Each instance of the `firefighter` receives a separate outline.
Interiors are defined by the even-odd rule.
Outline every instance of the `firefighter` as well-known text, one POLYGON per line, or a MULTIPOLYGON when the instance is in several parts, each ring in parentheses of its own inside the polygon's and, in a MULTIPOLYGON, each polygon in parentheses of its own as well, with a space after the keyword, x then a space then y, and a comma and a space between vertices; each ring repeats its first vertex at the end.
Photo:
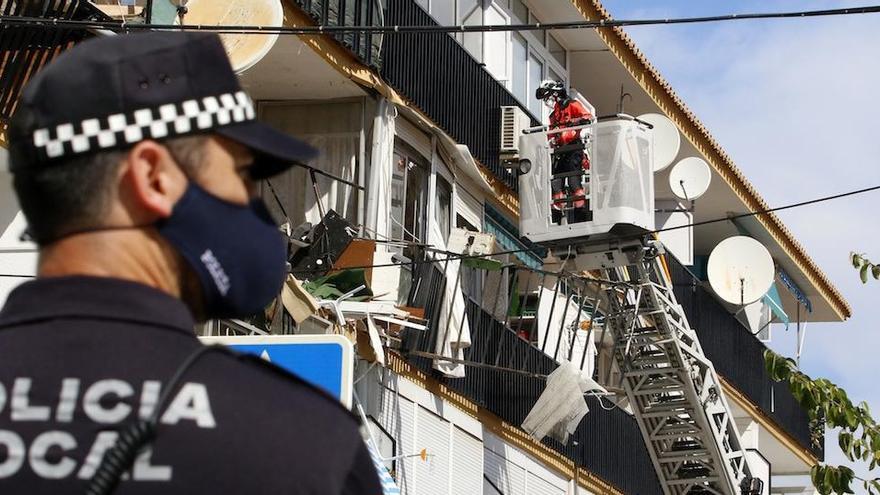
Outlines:
MULTIPOLYGON (((584 176, 590 169, 590 162, 585 150, 586 142, 580 130, 565 130, 565 131, 549 134, 550 145, 553 150, 552 175, 576 172, 583 173, 550 179, 553 198, 552 209, 553 223, 560 224, 565 210, 569 212, 567 216, 568 223, 590 221, 592 216, 586 199, 584 176)), ((549 130, 578 126, 588 124, 594 115, 579 101, 570 97, 562 82, 548 80, 543 82, 536 91, 536 98, 543 101, 552 111, 549 118, 549 130)))

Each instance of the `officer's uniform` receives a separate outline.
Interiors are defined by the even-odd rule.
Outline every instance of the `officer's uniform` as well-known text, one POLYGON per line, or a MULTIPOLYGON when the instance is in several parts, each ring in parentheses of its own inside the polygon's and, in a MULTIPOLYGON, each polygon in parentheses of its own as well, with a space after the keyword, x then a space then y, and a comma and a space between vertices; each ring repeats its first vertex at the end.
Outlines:
MULTIPOLYGON (((193 331, 193 320, 182 302, 154 289, 136 283, 107 278, 67 277, 35 280, 14 289, 0 317, 0 453, 0 493, 82 493, 104 452, 115 440, 117 430, 152 411, 164 384, 188 355, 201 346, 193 331)), ((357 429, 357 420, 332 398, 297 379, 255 363, 242 363, 227 354, 207 353, 184 376, 165 412, 161 412, 157 438, 147 453, 142 454, 116 493, 124 494, 149 493, 178 494, 207 493, 335 494, 379 493, 376 472, 357 429)))
MULTIPOLYGON (((106 449, 115 441, 117 430, 152 411, 165 384, 185 358, 201 346, 193 332, 193 320, 182 302, 154 289, 135 283, 109 278, 65 277, 33 280, 13 290, 0 316, 0 469, 0 493, 81 493, 106 449)), ((185 375, 160 419, 156 441, 139 457, 117 494, 194 494, 198 493, 333 494, 380 493, 376 472, 357 429, 357 420, 332 398, 297 379, 254 362, 242 362, 224 353, 207 353, 185 375)))
MULTIPOLYGON (((117 452, 140 452, 116 489, 118 494, 381 494, 376 468, 358 431, 358 420, 334 399, 272 365, 218 351, 200 354, 192 317, 182 301, 150 287, 119 279, 80 276, 37 279, 14 289, 0 315, 0 494, 83 494, 89 481, 121 478, 104 476, 107 467, 130 465, 117 452), (143 450, 131 449, 127 434, 157 410, 156 434, 143 450), (186 369, 176 386, 166 386, 181 369, 186 369), (195 356, 199 358, 188 368, 180 366, 195 356)), ((251 149, 257 159, 249 170, 253 178, 268 177, 314 155, 314 149, 256 121, 253 103, 240 88, 218 36, 199 33, 155 33, 97 38, 74 47, 33 78, 24 92, 10 130, 10 163, 13 174, 27 174, 44 167, 65 166, 69 157, 129 147, 145 139, 159 140, 200 133, 220 134, 251 149)), ((156 229, 198 275, 207 311, 230 308, 230 314, 249 314, 266 304, 262 297, 252 297, 255 289, 273 296, 284 277, 284 250, 277 228, 247 206, 230 206, 190 183, 184 196, 156 229), (252 235, 222 230, 235 219, 246 232, 268 233, 261 245, 252 235), (271 251, 241 249, 274 244, 271 251), (278 269, 259 260, 278 258, 278 269)), ((53 239, 35 239, 43 245, 53 239)))

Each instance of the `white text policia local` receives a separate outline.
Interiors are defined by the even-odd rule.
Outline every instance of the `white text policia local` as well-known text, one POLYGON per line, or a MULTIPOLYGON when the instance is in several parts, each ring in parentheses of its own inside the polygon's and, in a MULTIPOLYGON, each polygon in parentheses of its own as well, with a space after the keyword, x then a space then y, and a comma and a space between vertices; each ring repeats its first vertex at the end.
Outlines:
MULTIPOLYGON (((85 418, 99 425, 120 425, 135 420, 133 413, 144 420, 154 411, 161 393, 161 382, 148 380, 143 382, 139 390, 121 379, 104 379, 86 385, 77 378, 64 378, 60 385, 57 401, 52 405, 35 403, 31 397, 32 378, 18 377, 11 385, 0 383, 0 424, 27 422, 54 422, 57 427, 72 423, 75 415, 79 421, 85 418), (126 399, 138 397, 139 401, 135 403, 126 399)), ((17 432, 0 428, 0 454, 0 479, 8 478, 29 467, 34 474, 45 479, 62 479, 74 476, 80 479, 91 479, 106 450, 112 447, 118 435, 116 431, 99 431, 83 459, 75 459, 67 455, 74 450, 80 450, 74 435, 61 429, 49 429, 37 435, 28 445, 17 432), (50 450, 56 453, 60 450, 64 455, 47 455, 50 450)), ((211 407, 207 389, 204 384, 188 382, 181 386, 160 418, 160 424, 174 425, 184 421, 191 421, 200 428, 216 428, 216 423, 211 407)), ((151 450, 145 449, 138 457, 129 474, 129 479, 136 481, 171 481, 173 473, 172 466, 160 466, 151 464, 151 450)))

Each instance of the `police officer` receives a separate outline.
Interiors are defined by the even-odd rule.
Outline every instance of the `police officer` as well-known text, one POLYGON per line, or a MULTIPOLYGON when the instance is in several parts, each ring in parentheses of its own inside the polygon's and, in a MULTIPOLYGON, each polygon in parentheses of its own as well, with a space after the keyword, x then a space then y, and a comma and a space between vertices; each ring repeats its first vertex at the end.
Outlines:
POLYGON ((2 493, 116 493, 381 494, 377 474, 353 416, 330 397, 276 368, 219 351, 204 352, 193 331, 195 321, 254 314, 277 294, 284 278, 285 247, 257 194, 257 182, 315 155, 311 147, 255 121, 253 103, 241 89, 216 34, 150 33, 93 39, 70 49, 33 78, 23 94, 9 131, 10 166, 18 199, 40 253, 37 279, 14 289, 0 315, 0 485, 2 493))

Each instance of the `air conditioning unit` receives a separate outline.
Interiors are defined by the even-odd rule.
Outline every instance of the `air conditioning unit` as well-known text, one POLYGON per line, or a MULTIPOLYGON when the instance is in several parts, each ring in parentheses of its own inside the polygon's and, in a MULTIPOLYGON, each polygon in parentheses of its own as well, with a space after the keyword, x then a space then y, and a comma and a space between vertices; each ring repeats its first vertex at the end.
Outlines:
POLYGON ((529 128, 531 124, 531 119, 519 106, 501 106, 501 115, 500 150, 502 158, 515 158, 519 153, 519 138, 522 134, 523 130, 529 128))

